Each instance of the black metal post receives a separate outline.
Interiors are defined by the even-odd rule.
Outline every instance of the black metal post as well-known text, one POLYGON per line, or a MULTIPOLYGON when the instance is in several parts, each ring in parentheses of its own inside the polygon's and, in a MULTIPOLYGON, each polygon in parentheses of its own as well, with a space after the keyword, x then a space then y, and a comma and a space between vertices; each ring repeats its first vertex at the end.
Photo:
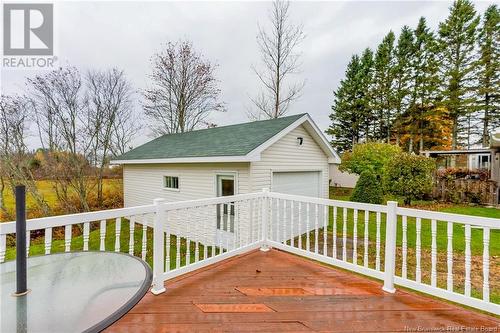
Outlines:
POLYGON ((26 206, 25 185, 20 185, 15 187, 16 205, 16 294, 19 295, 27 293, 27 271, 26 248, 26 206))

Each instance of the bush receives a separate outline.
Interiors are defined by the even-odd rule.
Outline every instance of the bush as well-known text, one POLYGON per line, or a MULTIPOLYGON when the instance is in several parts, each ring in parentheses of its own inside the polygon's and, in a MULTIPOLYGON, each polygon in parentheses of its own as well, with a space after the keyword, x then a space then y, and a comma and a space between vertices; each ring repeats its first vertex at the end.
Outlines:
POLYGON ((360 177, 357 182, 353 192, 350 198, 351 201, 368 203, 379 204, 383 203, 383 188, 380 183, 380 177, 369 171, 365 171, 361 173, 360 177))
POLYGON ((367 142, 369 143, 358 144, 354 146, 352 152, 347 152, 342 155, 342 162, 339 168, 342 171, 346 171, 350 173, 354 173, 360 175, 366 171, 371 173, 376 176, 382 176, 386 165, 392 158, 401 152, 401 148, 395 145, 377 142, 367 142))
POLYGON ((432 176, 435 166, 434 160, 423 156, 416 155, 405 153, 400 153, 391 160, 387 165, 384 176, 384 183, 388 192, 394 195, 404 197, 404 201, 405 205, 410 205, 412 199, 420 199, 431 192, 432 188, 432 176))

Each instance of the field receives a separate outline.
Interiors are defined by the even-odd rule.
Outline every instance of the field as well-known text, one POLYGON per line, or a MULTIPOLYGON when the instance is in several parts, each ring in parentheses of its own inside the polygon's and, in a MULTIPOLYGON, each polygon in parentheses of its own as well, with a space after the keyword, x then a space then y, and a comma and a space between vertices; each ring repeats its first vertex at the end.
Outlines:
MULTIPOLYGON (((57 196, 53 189, 53 185, 52 181, 48 180, 41 180, 37 182, 37 187, 40 193, 51 209, 57 209, 57 196)), ((106 195, 112 193, 122 193, 122 179, 104 179, 103 185, 103 194, 106 195)), ((4 205, 13 217, 15 208, 15 200, 12 191, 6 187, 4 194, 4 205)), ((40 216, 33 216, 33 214, 39 214, 35 208, 36 206, 35 201, 32 196, 28 192, 27 197, 27 209, 29 218, 38 217, 40 216)), ((2 221, 1 216, 0 217, 0 221, 2 221)))

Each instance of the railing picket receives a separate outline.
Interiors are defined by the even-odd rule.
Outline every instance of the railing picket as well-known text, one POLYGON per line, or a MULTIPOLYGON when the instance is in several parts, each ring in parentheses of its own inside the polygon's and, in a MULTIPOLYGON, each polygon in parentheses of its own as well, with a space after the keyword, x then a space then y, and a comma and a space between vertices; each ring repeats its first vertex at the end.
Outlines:
POLYGON ((212 214, 209 215, 212 216, 214 209, 215 211, 215 219, 212 219, 212 221, 215 221, 213 228, 214 236, 212 239, 211 253, 211 257, 214 257, 216 252, 216 246, 218 241, 217 228, 217 224, 218 216, 217 218, 218 212, 218 206, 217 205, 211 206, 210 207, 212 210, 212 214))
POLYGON ((105 244, 106 226, 106 220, 101 220, 100 223, 100 251, 105 251, 105 244))
POLYGON ((65 228, 65 252, 69 252, 70 250, 71 245, 72 229, 72 225, 66 225, 65 228))
POLYGON ((337 259, 337 207, 335 206, 333 206, 333 223, 332 242, 332 247, 333 247, 332 251, 333 255, 332 253, 333 258, 337 259))
POLYGON ((490 262, 489 255, 490 227, 484 227, 483 230, 483 300, 489 303, 490 299, 489 274, 489 266, 490 262))
POLYGON ((247 203, 248 203, 248 207, 249 211, 248 212, 249 218, 248 231, 248 235, 247 244, 251 244, 253 241, 253 228, 254 216, 253 212, 254 208, 254 199, 250 199, 247 203))
POLYGON ((29 255, 30 247, 30 230, 26 230, 26 257, 30 256, 29 255))
POLYGON ((5 262, 6 250, 6 234, 0 234, 0 263, 1 263, 5 262))
POLYGON ((323 255, 327 256, 328 255, 327 248, 328 250, 327 244, 327 240, 328 220, 328 207, 327 205, 323 205, 323 221, 324 219, 323 228, 323 255))
MULTIPOLYGON (((190 247, 191 243, 189 235, 190 228, 190 223, 185 223, 186 228, 185 241, 186 246, 185 261, 185 266, 190 265, 191 251, 190 247)), ((186 209, 185 211, 187 216, 189 215, 191 210, 190 209, 186 209)))
POLYGON ((203 258, 204 260, 208 258, 208 249, 209 245, 208 241, 209 237, 209 232, 207 226, 206 228, 208 218, 204 218, 207 216, 211 216, 208 213, 210 206, 208 206, 208 205, 203 207, 206 211, 207 212, 202 212, 202 220, 201 218, 202 224, 203 236, 202 241, 203 239, 203 258))
POLYGON ((365 209, 364 214, 364 250, 363 263, 364 267, 368 267, 368 252, 369 232, 369 211, 365 209))
POLYGON ((315 218, 315 242, 314 251, 317 255, 318 254, 319 248, 319 225, 319 207, 317 203, 315 206, 315 210, 314 214, 315 218))
POLYGON ((230 249, 230 235, 231 215, 231 203, 228 203, 227 205, 227 209, 226 228, 226 245, 225 249, 227 253, 230 249))
POLYGON ((303 202, 299 202, 298 205, 298 228, 299 228, 298 232, 299 236, 298 241, 298 245, 299 249, 302 249, 302 210, 303 202))
POLYGON ((465 226, 465 296, 470 297, 471 295, 471 226, 467 224, 465 226))
POLYGON ((90 228, 90 224, 89 222, 85 222, 83 226, 83 251, 88 251, 89 249, 89 240, 90 228))
POLYGON ((307 229, 306 236, 306 251, 310 252, 310 204, 311 203, 307 202, 306 207, 306 231, 307 229))
POLYGON ((436 287, 437 283, 437 268, 436 270, 437 262, 437 244, 436 240, 437 236, 437 221, 433 219, 432 221, 431 219, 431 286, 436 287))
POLYGON ((52 239, 52 228, 45 228, 45 233, 44 237, 45 245, 45 254, 47 255, 51 253, 52 239))
POLYGON ((146 260, 147 250, 147 228, 146 219, 143 220, 142 233, 142 237, 141 252, 141 256, 142 260, 146 260))
POLYGON ((295 213, 294 206, 294 201, 292 200, 290 204, 290 243, 291 247, 294 247, 294 237, 295 239, 294 230, 294 217, 295 213))
MULTIPOLYGON (((170 257, 171 251, 171 236, 170 229, 168 224, 167 222, 166 231, 166 236, 165 234, 166 240, 165 260, 165 271, 170 271, 171 267, 171 255, 170 257)), ((168 213, 169 212, 165 213, 168 214, 168 213)))
POLYGON ((176 269, 179 269, 181 266, 181 255, 180 251, 181 247, 181 237, 178 232, 176 235, 176 269))
POLYGON ((407 279, 407 216, 403 214, 402 219, 402 278, 407 279))
POLYGON ((416 221, 416 274, 416 281, 417 283, 421 283, 421 218, 417 216, 416 221))
POLYGON ((342 260, 345 261, 347 260, 347 208, 344 207, 343 210, 343 227, 342 225, 343 230, 343 234, 342 253, 342 260))
POLYGON ((380 262, 381 264, 380 258, 381 242, 380 244, 381 236, 380 235, 381 231, 380 229, 381 225, 381 213, 377 211, 376 214, 376 258, 375 269, 380 272, 380 262))
POLYGON ((120 242, 121 224, 121 217, 115 219, 115 252, 119 252, 120 250, 120 242))
POLYGON ((134 242, 135 224, 135 216, 131 216, 129 220, 129 253, 130 255, 134 255, 134 242))
POLYGON ((358 210, 356 209, 354 210, 353 221, 353 253, 352 251, 353 264, 357 265, 357 232, 358 214, 358 210))
POLYGON ((285 200, 283 200, 283 204, 282 221, 282 233, 283 239, 282 243, 286 245, 287 240, 286 233, 286 215, 287 201, 285 200))
POLYGON ((199 249, 200 242, 199 241, 200 233, 199 229, 200 223, 200 219, 199 217, 200 215, 198 210, 202 208, 200 207, 201 208, 197 208, 195 213, 194 220, 194 227, 195 233, 194 231, 195 243, 195 256, 194 261, 195 263, 199 261, 199 254, 200 256, 199 249))
POLYGON ((453 291, 453 223, 451 222, 447 222, 447 290, 449 291, 453 291))
POLYGON ((222 239, 224 235, 224 205, 222 202, 219 206, 220 208, 220 212, 219 225, 220 229, 218 230, 219 232, 218 241, 219 249, 219 253, 220 255, 223 251, 223 245, 222 247, 223 241, 222 239))

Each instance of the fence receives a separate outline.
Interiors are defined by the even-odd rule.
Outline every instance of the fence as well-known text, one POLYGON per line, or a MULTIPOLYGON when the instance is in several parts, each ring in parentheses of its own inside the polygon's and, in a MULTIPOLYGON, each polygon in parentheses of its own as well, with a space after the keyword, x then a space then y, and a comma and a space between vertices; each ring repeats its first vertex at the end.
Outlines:
MULTIPOLYGON (((385 291, 395 292, 395 284, 500 315, 500 278, 490 279, 490 265, 498 268, 498 256, 490 255, 490 243, 497 244, 500 239, 500 219, 478 217, 401 208, 394 202, 377 205, 265 192, 170 203, 157 199, 152 205, 29 220, 27 255, 29 255, 29 233, 39 229, 44 230, 45 255, 51 253, 52 228, 64 226, 64 252, 73 249, 71 229, 76 225, 83 229, 82 250, 89 250, 92 244, 102 250, 109 250, 110 236, 114 238, 113 250, 129 252, 152 262, 154 276, 152 292, 156 294, 163 292, 165 280, 254 249, 276 248, 381 280, 385 291)), ((0 224, 0 263, 6 259, 6 235, 15 233, 15 222, 0 224)), ((492 274, 498 274, 497 268, 492 274)))

